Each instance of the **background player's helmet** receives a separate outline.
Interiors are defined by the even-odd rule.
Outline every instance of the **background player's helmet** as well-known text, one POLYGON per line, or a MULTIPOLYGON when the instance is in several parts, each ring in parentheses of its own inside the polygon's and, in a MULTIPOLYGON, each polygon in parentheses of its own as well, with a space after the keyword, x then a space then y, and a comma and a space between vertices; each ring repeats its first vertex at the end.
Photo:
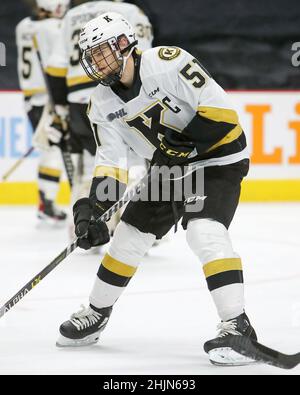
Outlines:
POLYGON ((85 25, 80 34, 79 45, 81 49, 81 63, 87 75, 94 80, 108 87, 121 79, 127 61, 137 43, 133 28, 129 22, 120 14, 112 12, 102 14, 85 25))
POLYGON ((62 18, 70 7, 70 4, 71 0, 36 0, 37 6, 38 8, 43 10, 49 13, 53 17, 58 18, 62 18))

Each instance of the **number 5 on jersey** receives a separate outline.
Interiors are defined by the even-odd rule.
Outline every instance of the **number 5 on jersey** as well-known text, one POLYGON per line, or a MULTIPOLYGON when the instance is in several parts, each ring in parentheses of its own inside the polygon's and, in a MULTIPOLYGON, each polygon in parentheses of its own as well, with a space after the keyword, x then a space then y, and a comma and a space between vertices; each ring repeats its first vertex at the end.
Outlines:
POLYGON ((200 74, 200 70, 206 74, 207 76, 211 77, 210 75, 201 64, 197 59, 194 59, 184 67, 180 72, 181 75, 187 80, 196 88, 201 88, 205 83, 205 77, 201 72, 200 74))

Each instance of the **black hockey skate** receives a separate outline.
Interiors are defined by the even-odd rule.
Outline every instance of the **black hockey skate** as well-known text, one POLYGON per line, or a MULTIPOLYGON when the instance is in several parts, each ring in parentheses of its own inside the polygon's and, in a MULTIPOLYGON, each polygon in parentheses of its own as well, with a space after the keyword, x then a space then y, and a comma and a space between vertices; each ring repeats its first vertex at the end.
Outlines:
POLYGON ((39 193, 40 195, 40 201, 38 211, 38 215, 39 225, 43 225, 43 224, 59 226, 64 225, 67 217, 66 213, 61 210, 57 207, 53 201, 46 199, 44 193, 40 191, 39 193))
POLYGON ((233 336, 245 336, 255 340, 257 340, 256 334, 250 323, 249 319, 245 313, 231 320, 224 322, 222 321, 217 328, 219 332, 216 338, 206 342, 204 345, 204 351, 209 354, 209 358, 212 364, 222 366, 241 366, 255 363, 257 362, 236 352, 231 348, 228 340, 233 336))
POLYGON ((86 308, 82 305, 82 310, 72 315, 70 320, 63 323, 60 327, 60 336, 56 342, 57 347, 76 347, 87 346, 95 343, 99 340, 99 336, 106 326, 113 308, 109 307, 101 309, 97 309, 90 307, 86 308))

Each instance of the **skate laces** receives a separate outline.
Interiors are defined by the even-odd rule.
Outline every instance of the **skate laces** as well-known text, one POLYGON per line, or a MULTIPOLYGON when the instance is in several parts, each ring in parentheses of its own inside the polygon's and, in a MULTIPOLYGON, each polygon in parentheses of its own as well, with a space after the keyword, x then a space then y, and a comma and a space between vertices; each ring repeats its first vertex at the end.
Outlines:
POLYGON ((224 337, 228 335, 241 335, 241 333, 236 330, 237 328, 237 320, 233 320, 229 321, 225 321, 218 324, 217 328, 218 332, 219 330, 218 337, 224 337))
POLYGON ((92 325, 96 324, 102 316, 101 314, 93 310, 89 307, 87 308, 83 305, 81 305, 81 309, 79 312, 75 313, 71 316, 70 322, 75 326, 78 331, 85 329, 92 325))

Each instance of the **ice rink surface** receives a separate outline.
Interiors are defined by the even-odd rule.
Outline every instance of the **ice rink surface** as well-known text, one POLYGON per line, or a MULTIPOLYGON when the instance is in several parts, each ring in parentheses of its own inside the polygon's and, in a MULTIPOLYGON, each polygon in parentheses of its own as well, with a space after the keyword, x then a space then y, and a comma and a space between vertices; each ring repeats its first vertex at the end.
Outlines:
MULTIPOLYGON (((115 374, 176 374, 180 375, 225 374, 300 374, 300 366, 291 371, 285 371, 264 365, 254 365, 245 367, 223 368, 211 366, 202 347, 204 342, 214 336, 218 318, 207 288, 202 268, 186 244, 184 232, 180 230, 175 236, 172 232, 170 240, 152 249, 123 295, 117 303, 108 325, 98 344, 91 347, 78 349, 57 349, 55 345, 59 325, 84 304, 88 304, 88 296, 101 260, 101 256, 85 254, 78 249, 0 320, 0 374, 115 374)), ((240 206, 230 230, 235 249, 243 258, 246 289, 247 311, 262 343, 286 353, 300 352, 300 262, 299 258, 300 242, 300 204, 244 204, 240 206)), ((54 230, 35 229, 35 208, 7 207, 1 206, 0 213, 0 303, 3 304, 66 247, 68 240, 66 229, 54 230)))

